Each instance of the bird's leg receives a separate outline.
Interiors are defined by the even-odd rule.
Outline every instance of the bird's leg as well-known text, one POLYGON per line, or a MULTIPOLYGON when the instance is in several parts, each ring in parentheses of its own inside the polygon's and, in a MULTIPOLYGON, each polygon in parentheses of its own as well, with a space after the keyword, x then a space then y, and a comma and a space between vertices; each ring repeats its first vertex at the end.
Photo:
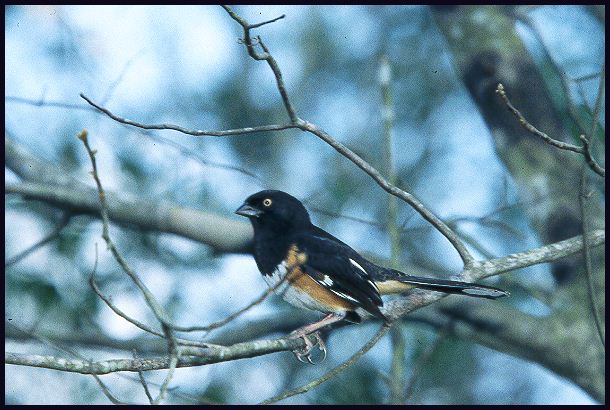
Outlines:
POLYGON ((344 311, 340 313, 331 313, 329 314, 319 321, 302 327, 290 333, 289 338, 295 338, 293 339, 302 338, 305 342, 306 346, 301 349, 293 351, 298 360, 304 363, 306 359, 310 364, 315 364, 311 359, 311 350, 317 345, 324 356, 322 362, 326 357, 326 347, 318 331, 321 328, 342 320, 346 315, 344 311), (311 341, 307 336, 311 334, 315 337, 316 343, 312 343, 311 341))

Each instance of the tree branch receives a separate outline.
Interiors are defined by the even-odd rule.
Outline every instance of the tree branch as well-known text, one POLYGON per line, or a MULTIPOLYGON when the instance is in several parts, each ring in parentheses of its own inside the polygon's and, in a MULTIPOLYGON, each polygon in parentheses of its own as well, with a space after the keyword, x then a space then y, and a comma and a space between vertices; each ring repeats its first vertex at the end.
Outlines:
POLYGON ((583 155, 592 170, 600 175, 600 176, 605 177, 605 169, 600 166, 592 157, 589 149, 589 145, 585 136, 580 136, 584 143, 582 147, 556 140, 552 138, 545 133, 539 130, 527 121, 520 111, 513 106, 507 96, 503 85, 499 83, 496 88, 496 92, 503 100, 507 107, 515 116, 526 130, 542 139, 549 144, 557 148, 574 152, 583 155))
POLYGON ((94 102, 82 93, 79 95, 92 106, 105 114, 112 119, 120 123, 133 126, 139 128, 149 130, 174 130, 188 135, 197 136, 230 136, 261 132, 277 131, 296 128, 294 124, 274 125, 268 125, 227 130, 191 130, 177 125, 162 123, 164 124, 144 124, 124 118, 114 114, 110 111, 94 102))
POLYGON ((94 102, 81 93, 81 97, 114 120, 125 124, 147 129, 172 129, 186 134, 199 136, 204 135, 224 136, 237 135, 261 131, 277 131, 292 128, 297 128, 315 135, 324 141, 355 164, 370 176, 387 192, 405 201, 445 236, 458 252, 466 267, 470 266, 475 260, 466 247, 455 233, 442 221, 411 194, 398 188, 389 182, 371 165, 344 145, 337 141, 327 133, 312 123, 300 119, 296 114, 289 100, 279 66, 259 37, 258 42, 263 49, 264 53, 258 53, 254 48, 250 34, 251 26, 228 7, 223 6, 230 16, 242 26, 245 38, 244 42, 251 57, 256 60, 265 60, 271 68, 276 79, 277 86, 288 114, 291 120, 291 124, 285 125, 277 125, 222 131, 213 131, 189 130, 179 126, 169 124, 149 125, 139 123, 117 116, 94 102))
POLYGON ((53 230, 53 231, 34 244, 10 258, 5 262, 5 268, 10 266, 24 258, 39 248, 43 246, 52 241, 59 236, 63 229, 68 225, 72 215, 68 212, 63 215, 61 219, 53 230))
MULTIPOLYGON (((249 252, 252 235, 252 229, 249 224, 212 213, 178 206, 165 201, 155 202, 149 200, 141 199, 122 193, 106 192, 109 199, 108 215, 113 221, 127 226, 134 225, 141 229, 157 232, 172 233, 211 246, 215 252, 224 253, 245 253, 249 252)), ((72 212, 76 214, 89 214, 97 216, 101 208, 94 189, 77 187, 72 188, 53 185, 46 183, 27 183, 5 184, 5 194, 18 194, 30 199, 39 200, 72 212)))
POLYGON ((265 405, 268 404, 272 404, 285 399, 296 395, 305 393, 325 382, 331 379, 355 363, 365 354, 390 330, 391 326, 384 323, 373 337, 360 349, 347 360, 329 371, 322 376, 302 386, 282 393, 265 400, 259 404, 265 405))
MULTIPOLYGON (((92 362, 87 360, 66 359, 54 356, 33 355, 5 352, 5 363, 9 364, 45 368, 75 373, 100 375, 123 371, 128 371, 132 372, 169 369, 171 358, 167 356, 132 359, 118 359, 92 362)), ((227 347, 190 348, 185 347, 175 367, 192 367, 259 356, 282 351, 290 351, 305 347, 304 339, 278 339, 276 340, 262 340, 240 343, 227 347)))
MULTIPOLYGON (((506 256, 485 261, 478 261, 470 268, 464 270, 461 274, 456 276, 456 280, 471 281, 477 281, 481 279, 538 264, 554 261, 581 251, 583 244, 583 236, 579 235, 569 239, 526 251, 511 254, 506 256)), ((420 290, 416 290, 403 298, 390 301, 384 304, 382 311, 387 318, 396 319, 405 315, 414 310, 439 300, 448 295, 435 292, 420 290)), ((591 247, 599 246, 605 243, 605 231, 600 229, 590 232, 588 236, 591 247)))
POLYGON ((248 24, 245 20, 235 13, 232 9, 225 5, 222 6, 232 19, 242 26, 244 33, 244 44, 246 45, 248 53, 254 60, 265 60, 272 70, 275 77, 277 86, 281 96, 282 100, 291 122, 291 124, 296 124, 298 118, 294 109, 289 99, 279 66, 259 37, 257 37, 257 41, 260 45, 264 52, 262 53, 257 53, 252 42, 250 31, 252 29, 271 22, 276 21, 285 16, 282 16, 273 20, 252 25, 248 24))

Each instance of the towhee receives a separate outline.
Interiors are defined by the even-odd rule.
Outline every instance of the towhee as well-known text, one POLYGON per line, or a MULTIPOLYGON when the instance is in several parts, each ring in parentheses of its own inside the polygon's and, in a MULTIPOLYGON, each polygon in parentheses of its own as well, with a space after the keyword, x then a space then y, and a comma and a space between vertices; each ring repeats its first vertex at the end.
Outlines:
POLYGON ((356 323, 360 322, 362 317, 371 316, 386 320, 379 307, 383 306, 381 295, 402 293, 413 288, 418 288, 492 299, 508 295, 505 291, 496 288, 465 282, 411 276, 399 271, 382 267, 370 262, 345 243, 313 224, 306 209, 300 201, 287 193, 275 190, 264 190, 250 196, 234 213, 250 218, 254 231, 253 253, 256 263, 264 279, 270 287, 276 287, 275 292, 295 306, 322 312, 328 314, 323 319, 296 330, 289 335, 293 338, 303 337, 307 347, 294 353, 301 362, 305 358, 312 364, 310 353, 315 345, 305 336, 312 333, 326 357, 325 345, 316 330, 344 319, 356 323))

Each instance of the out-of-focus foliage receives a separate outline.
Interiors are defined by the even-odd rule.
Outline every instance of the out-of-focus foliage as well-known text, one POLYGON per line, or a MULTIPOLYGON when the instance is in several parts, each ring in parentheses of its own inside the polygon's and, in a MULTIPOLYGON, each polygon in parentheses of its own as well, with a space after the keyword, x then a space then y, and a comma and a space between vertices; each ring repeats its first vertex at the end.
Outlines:
MULTIPOLYGON (((497 82, 503 82, 513 102, 533 124, 558 139, 577 144, 580 123, 590 126, 599 77, 564 81, 599 73, 605 55, 605 20, 597 7, 571 6, 501 7, 346 6, 248 6, 235 9, 252 23, 286 13, 286 18, 256 30, 278 61, 298 116, 317 124, 382 171, 385 167, 380 89, 377 77, 380 55, 387 55, 393 71, 391 86, 395 113, 393 150, 399 186, 412 192, 460 233, 475 238, 476 257, 499 256, 577 235, 581 230, 577 196, 582 157, 553 149, 523 130, 494 93, 497 82)), ((229 216, 247 195, 264 188, 282 189, 306 201, 315 222, 363 252, 387 263, 390 251, 386 228, 388 196, 369 177, 314 136, 292 130, 231 137, 196 138, 168 131, 142 132, 90 111, 44 106, 51 101, 82 105, 80 91, 122 116, 146 123, 175 123, 191 129, 229 129, 288 121, 268 65, 251 60, 238 38, 244 34, 220 7, 64 6, 6 6, 5 11, 5 95, 43 101, 43 107, 6 100, 5 123, 9 136, 36 154, 91 185, 89 161, 75 134, 88 128, 105 187, 153 202, 164 201, 229 216), (159 136, 187 148, 189 154, 163 142, 159 136), (361 218, 375 224, 353 221, 338 214, 361 218), (226 166, 248 170, 249 175, 226 166)), ((154 323, 141 298, 104 247, 99 219, 77 215, 54 241, 5 270, 6 326, 46 335, 103 335, 126 341, 142 333, 114 315, 92 292, 87 282, 95 260, 95 243, 99 249, 98 282, 105 292, 132 316, 154 323)), ((260 294, 265 287, 250 256, 216 254, 204 245, 172 235, 113 225, 111 233, 119 249, 180 324, 204 324, 224 317, 260 294)), ((442 341, 416 378, 407 404, 588 403, 592 398, 574 384, 528 362, 449 337, 442 341)), ((256 403, 282 390, 306 382, 346 359, 368 339, 360 327, 354 326, 331 334, 327 363, 306 369, 288 353, 177 371, 167 402, 256 403)), ((541 317, 556 307, 533 300, 532 294, 552 294, 562 287, 559 306, 586 300, 582 258, 575 256, 550 266, 536 266, 489 280, 512 291, 508 305, 541 317)), ((338 404, 388 403, 388 387, 381 375, 389 371, 392 347, 385 339, 356 365, 307 395, 293 397, 285 403, 338 404)), ((108 403, 91 377, 6 365, 6 403, 108 403)), ((433 275, 453 275, 462 267, 453 249, 410 208, 400 202, 397 221, 402 230, 399 266, 433 275)), ((26 249, 55 228, 62 215, 52 206, 6 195, 6 258, 26 249)), ((412 368, 436 337, 425 324, 405 324, 407 370, 412 368)), ((121 399, 143 403, 147 401, 138 380, 113 375, 102 378, 121 399)), ((590 177, 592 228, 603 227, 604 192, 600 180, 590 177)), ((66 354, 36 340, 7 339, 7 350, 29 353, 66 354)), ((262 315, 288 307, 275 296, 237 322, 243 329, 262 315)), ((131 352, 83 347, 75 349, 88 358, 130 357, 131 352)), ((604 102, 593 153, 604 165, 604 102)), ((604 254, 595 251, 593 262, 603 290, 604 254)), ((152 372, 146 376, 152 384, 162 382, 163 372, 152 372)), ((9 170, 5 182, 19 181, 9 170)))

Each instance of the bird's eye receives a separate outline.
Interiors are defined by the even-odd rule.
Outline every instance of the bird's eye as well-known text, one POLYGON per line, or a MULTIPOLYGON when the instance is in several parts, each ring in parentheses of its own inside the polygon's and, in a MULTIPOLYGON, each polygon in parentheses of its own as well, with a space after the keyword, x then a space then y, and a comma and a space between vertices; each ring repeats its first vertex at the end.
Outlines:
POLYGON ((266 208, 267 207, 271 206, 272 202, 273 201, 269 198, 267 198, 263 200, 263 204, 266 208))

